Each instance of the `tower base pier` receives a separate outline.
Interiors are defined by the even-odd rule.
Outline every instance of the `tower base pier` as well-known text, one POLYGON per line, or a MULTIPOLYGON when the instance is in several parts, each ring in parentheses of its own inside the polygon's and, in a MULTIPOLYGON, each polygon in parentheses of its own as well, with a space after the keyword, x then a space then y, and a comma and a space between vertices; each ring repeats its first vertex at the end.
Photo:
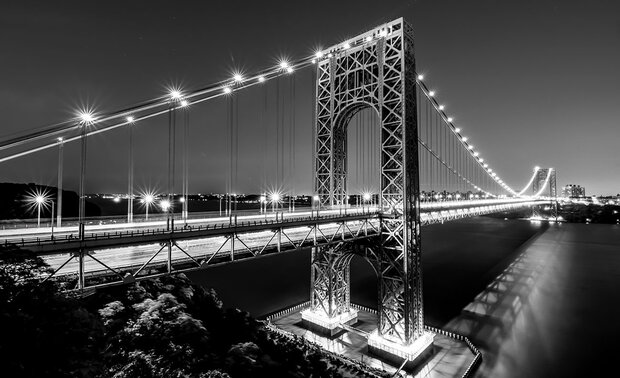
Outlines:
POLYGON ((392 362, 400 366, 406 360, 404 368, 408 370, 413 370, 423 360, 432 353, 435 334, 427 331, 426 331, 410 345, 404 346, 380 336, 374 331, 368 338, 368 352, 387 362, 392 362))
POLYGON ((312 309, 308 309, 301 311, 302 323, 305 328, 316 333, 330 337, 335 337, 344 329, 340 326, 343 324, 350 325, 357 323, 358 314, 358 310, 350 308, 348 312, 342 313, 333 317, 327 317, 323 311, 313 311, 312 309))

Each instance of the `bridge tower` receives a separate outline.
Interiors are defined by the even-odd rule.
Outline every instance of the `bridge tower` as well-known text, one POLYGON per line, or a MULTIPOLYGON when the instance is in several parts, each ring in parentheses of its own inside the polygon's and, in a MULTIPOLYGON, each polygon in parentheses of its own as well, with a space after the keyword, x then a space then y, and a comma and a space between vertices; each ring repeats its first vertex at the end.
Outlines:
MULTIPOLYGON (((548 197, 550 198, 551 217, 557 220, 558 214, 557 192, 556 179, 556 170, 553 168, 539 168, 536 173, 535 177, 532 183, 532 190, 535 195, 542 190, 546 184, 549 189, 548 193, 548 197), (548 176, 548 182, 546 181, 548 176)), ((533 217, 539 217, 542 215, 538 213, 537 207, 533 207, 533 217)), ((539 195, 545 195, 544 192, 539 195)))
POLYGON ((315 147, 315 192, 322 206, 336 206, 345 204, 347 195, 346 181, 347 137, 346 127, 353 116, 364 108, 373 109, 378 115, 380 131, 380 188, 379 203, 381 232, 379 237, 362 246, 344 242, 314 247, 312 254, 312 279, 311 308, 301 313, 304 321, 331 332, 341 325, 355 321, 357 312, 350 307, 349 262, 351 253, 361 253, 370 261, 378 275, 378 331, 369 338, 369 347, 402 352, 399 356, 413 360, 421 342, 427 346, 432 342, 432 335, 424 332, 422 295, 419 180, 416 97, 416 80, 413 36, 412 27, 401 18, 382 25, 325 50, 317 60, 315 147))

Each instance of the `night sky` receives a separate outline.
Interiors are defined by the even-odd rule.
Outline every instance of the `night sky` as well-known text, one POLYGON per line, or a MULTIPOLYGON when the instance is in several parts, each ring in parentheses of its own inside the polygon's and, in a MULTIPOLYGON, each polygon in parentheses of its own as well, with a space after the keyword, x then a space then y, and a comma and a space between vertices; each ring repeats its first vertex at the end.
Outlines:
MULTIPOLYGON (((516 190, 526 182, 534 165, 556 167, 559 187, 569 183, 585 185, 588 194, 614 194, 620 192, 620 2, 611 0, 574 1, 558 0, 515 1, 451 0, 395 1, 87 1, 5 1, 0 2, 0 84, 1 138, 67 120, 83 105, 93 105, 98 112, 110 111, 165 94, 168 84, 190 89, 230 77, 233 69, 250 73, 276 64, 279 57, 299 58, 397 17, 404 17, 414 26, 417 67, 446 109, 495 170, 516 190)), ((228 160, 224 146, 224 101, 217 101, 191 110, 190 192, 223 191, 228 160)), ((272 159, 270 141, 256 121, 262 92, 253 89, 239 97, 240 120, 239 191, 259 192, 272 159)), ((118 130, 89 139, 88 191, 125 192, 126 186, 127 131, 118 130)), ((166 118, 136 126, 136 187, 165 189, 166 118)), ((295 171, 291 180, 300 192, 312 190, 311 160, 310 74, 307 70, 296 75, 296 116, 295 171)), ((0 181, 56 185, 56 149, 0 164, 0 181)), ((65 147, 65 187, 77 188, 79 143, 65 147)))

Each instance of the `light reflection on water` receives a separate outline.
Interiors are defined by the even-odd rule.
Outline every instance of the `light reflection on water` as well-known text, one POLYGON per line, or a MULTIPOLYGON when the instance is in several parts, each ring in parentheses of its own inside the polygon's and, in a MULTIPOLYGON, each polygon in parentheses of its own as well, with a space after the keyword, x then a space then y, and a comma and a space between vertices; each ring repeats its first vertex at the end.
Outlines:
POLYGON ((613 368, 612 360, 603 357, 609 350, 604 345, 618 335, 618 326, 609 327, 608 322, 620 315, 620 306, 603 293, 611 293, 620 282, 620 227, 604 225, 562 224, 552 226, 545 232, 522 247, 516 259, 464 308, 460 315, 448 323, 447 328, 469 336, 483 351, 483 363, 477 375, 483 377, 554 377, 587 376, 613 368), (599 316, 605 312, 613 313, 615 317, 609 318, 599 316))

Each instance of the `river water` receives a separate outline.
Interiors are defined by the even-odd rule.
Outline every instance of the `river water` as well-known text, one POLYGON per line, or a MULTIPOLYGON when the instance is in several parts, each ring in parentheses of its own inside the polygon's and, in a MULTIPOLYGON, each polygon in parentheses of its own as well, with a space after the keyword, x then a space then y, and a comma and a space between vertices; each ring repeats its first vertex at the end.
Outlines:
MULTIPOLYGON (((470 337, 483 351, 483 363, 476 375, 483 377, 550 377, 591 376, 615 367, 616 336, 620 336, 620 292, 620 225, 573 224, 550 225, 525 221, 481 217, 422 228, 424 300, 425 323, 455 331, 470 337)), ((188 274, 194 282, 215 288, 226 306, 240 308, 259 316, 308 299, 310 287, 310 252, 306 250, 248 260, 188 274)), ((351 301, 376 308, 377 283, 375 275, 367 262, 361 258, 353 258, 351 265, 351 301)))

